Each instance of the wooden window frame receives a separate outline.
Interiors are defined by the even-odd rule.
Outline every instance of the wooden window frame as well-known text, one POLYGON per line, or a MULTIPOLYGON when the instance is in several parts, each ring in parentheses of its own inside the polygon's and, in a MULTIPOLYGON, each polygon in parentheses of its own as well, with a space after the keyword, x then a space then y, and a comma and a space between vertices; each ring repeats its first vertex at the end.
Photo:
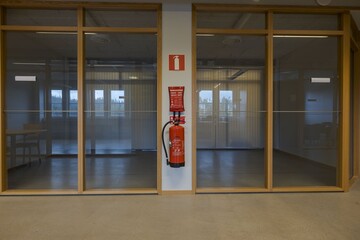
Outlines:
MULTIPOLYGON (((77 32, 77 52, 78 64, 77 68, 78 88, 78 112, 77 116, 78 154, 78 188, 70 190, 54 189, 37 190, 7 189, 6 143, 6 135, 5 133, 6 123, 4 111, 5 109, 5 103, 4 94, 0 95, 0 110, 1 114, 0 123, 0 151, 1 155, 0 168, 0 195, 23 195, 34 194, 38 195, 61 194, 156 194, 161 193, 161 156, 161 151, 157 151, 157 181, 156 188, 152 189, 145 188, 113 189, 86 189, 85 172, 85 123, 84 106, 85 68, 84 49, 85 41, 84 36, 85 32, 137 33, 152 34, 157 34, 157 60, 158 64, 157 71, 157 119, 161 119, 161 81, 162 72, 161 65, 162 59, 161 40, 162 36, 161 31, 162 9, 161 4, 155 4, 147 3, 143 4, 137 3, 87 3, 83 2, 77 3, 52 2, 10 1, 5 0, 0 3, 0 46, 1 50, 0 63, 0 77, 1 77, 0 90, 1 94, 5 91, 5 71, 4 36, 6 31, 50 31, 77 32), (157 15, 157 26, 149 28, 133 27, 85 27, 84 21, 85 9, 102 9, 144 11, 155 11, 157 15), (5 25, 5 14, 6 8, 51 9, 61 10, 62 9, 75 9, 77 12, 77 26, 27 26, 5 25)), ((161 149, 161 136, 158 130, 157 137, 157 149, 161 149)), ((157 120, 157 128, 161 130, 161 122, 157 120)))
MULTIPOLYGON (((196 73, 197 69, 196 64, 196 34, 220 34, 233 35, 237 34, 246 35, 258 35, 267 37, 266 48, 266 99, 266 110, 267 112, 265 126, 265 179, 264 188, 246 188, 242 187, 220 188, 197 188, 196 181, 196 146, 194 145, 192 149, 193 153, 193 189, 198 193, 202 193, 243 192, 325 192, 329 191, 338 192, 349 191, 349 148, 348 150, 350 128, 348 123, 350 114, 348 94, 350 90, 349 86, 350 72, 349 68, 350 52, 350 17, 349 8, 341 8, 328 7, 324 8, 304 7, 260 6, 223 5, 215 4, 193 4, 193 11, 193 88, 196 89, 196 73), (337 170, 337 186, 285 187, 273 187, 273 158, 272 154, 273 150, 273 35, 325 35, 339 37, 339 53, 340 94, 340 120, 341 124, 339 136, 339 154, 337 170), (197 28, 196 15, 197 11, 204 12, 250 12, 265 13, 267 21, 266 29, 229 29, 207 28, 197 28), (340 25, 339 30, 275 30, 273 27, 273 17, 275 13, 312 14, 338 14, 340 17, 340 25)), ((196 130, 197 119, 194 117, 192 127, 196 130)), ((196 134, 193 132, 193 141, 196 142, 196 134)), ((196 116, 196 105, 193 111, 193 116, 196 116)), ((197 99, 193 94, 193 102, 197 99)), ((358 163, 355 167, 359 168, 358 163)))

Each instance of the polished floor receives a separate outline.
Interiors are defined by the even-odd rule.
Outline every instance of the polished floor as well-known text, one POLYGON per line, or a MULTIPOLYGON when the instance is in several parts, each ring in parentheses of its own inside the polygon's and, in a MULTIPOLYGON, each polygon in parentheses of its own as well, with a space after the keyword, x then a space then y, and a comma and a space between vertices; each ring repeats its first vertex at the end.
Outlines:
MULTIPOLYGON (((263 188, 265 185, 265 175, 264 150, 197 150, 197 180, 198 188, 207 188, 234 187, 243 188, 252 187, 263 188)), ((288 187, 311 186, 336 186, 336 168, 322 164, 290 154, 279 151, 274 151, 273 156, 273 177, 274 187, 288 187)))
POLYGON ((356 182, 348 193, 296 193, 232 194, 211 194, 159 196, 155 195, 136 195, 124 196, 118 195, 96 196, 20 196, 14 197, 0 196, 0 239, 9 240, 64 240, 112 240, 116 239, 133 240, 182 240, 186 239, 207 240, 237 240, 241 239, 252 240, 358 240, 360 235, 360 183, 356 182))
MULTIPOLYGON (((125 154, 88 156, 86 158, 86 185, 87 189, 112 189, 135 188, 156 188, 157 184, 156 152, 152 151, 148 152, 139 151, 125 154)), ((32 162, 31 166, 26 165, 8 170, 8 189, 77 189, 78 177, 78 173, 77 160, 76 156, 54 156, 47 158, 40 163, 36 160, 32 162)))
MULTIPOLYGON (((197 180, 198 188, 216 188, 227 187, 244 188, 251 187, 264 188, 265 182, 264 150, 197 150, 197 180)), ((156 151, 137 151, 126 154, 87 156, 86 161, 86 189, 112 189, 135 188, 149 188, 156 189, 157 183, 156 151)), ((78 177, 77 156, 68 156, 47 157, 40 165, 37 161, 33 161, 31 166, 26 165, 8 170, 8 189, 77 189, 78 177)), ((274 151, 274 187, 311 186, 336 186, 336 168, 331 167, 279 151, 274 151)))

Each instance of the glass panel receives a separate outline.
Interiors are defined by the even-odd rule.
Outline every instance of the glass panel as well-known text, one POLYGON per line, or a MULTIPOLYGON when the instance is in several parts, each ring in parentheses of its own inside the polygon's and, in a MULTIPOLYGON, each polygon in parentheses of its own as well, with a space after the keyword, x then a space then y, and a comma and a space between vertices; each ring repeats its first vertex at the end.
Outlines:
POLYGON ((157 108, 157 36, 153 34, 104 33, 110 41, 106 44, 94 40, 92 35, 86 35, 86 62, 85 101, 86 149, 86 186, 90 189, 129 188, 156 188, 156 160, 157 126, 156 122, 157 108))
POLYGON ((199 103, 198 110, 199 114, 198 117, 200 121, 206 121, 207 118, 211 118, 212 117, 213 107, 213 91, 211 90, 200 90, 199 93, 199 103))
POLYGON ((285 30, 338 30, 339 28, 338 15, 320 14, 289 14, 274 14, 274 29, 285 30))
POLYGON ((197 28, 217 28, 238 29, 265 29, 266 17, 265 13, 255 13, 233 12, 197 12, 197 28))
POLYGON ((62 111, 63 107, 62 102, 62 90, 56 90, 52 89, 51 92, 51 105, 52 117, 62 117, 62 111))
POLYGON ((274 164, 274 186, 335 186, 338 161, 339 99, 338 58, 338 40, 335 36, 322 39, 288 38, 274 39, 274 61, 275 65, 274 80, 274 152, 273 160, 274 164))
POLYGON ((98 10, 92 9, 87 9, 86 14, 85 25, 92 27, 148 27, 157 28, 157 11, 137 11, 125 10, 123 11, 107 9, 98 10))
POLYGON ((70 93, 69 108, 70 111, 69 114, 70 117, 75 117, 77 116, 78 106, 78 94, 77 90, 70 90, 69 93, 70 93))
MULTIPOLYGON (((40 34, 32 32, 6 32, 6 85, 5 96, 6 102, 5 107, 7 142, 8 189, 77 189, 77 116, 69 117, 70 102, 68 101, 71 89, 77 89, 77 63, 76 48, 77 42, 76 35, 62 35, 40 34)), ((77 108, 77 103, 72 105, 77 108)))
POLYGON ((255 36, 244 36, 223 35, 211 37, 197 37, 198 52, 197 67, 198 116, 197 125, 197 179, 198 187, 264 187, 264 122, 266 114, 264 110, 264 93, 265 81, 264 76, 265 54, 265 37, 255 36), (213 49, 221 49, 221 51, 213 51, 213 49))
POLYGON ((95 111, 95 115, 96 117, 100 117, 105 115, 104 112, 104 90, 94 90, 94 99, 95 111))
POLYGON ((125 103, 124 90, 111 90, 111 105, 110 109, 111 113, 111 116, 124 116, 125 110, 125 103))
POLYGON ((65 10, 57 9, 27 9, 9 8, 5 10, 6 14, 6 24, 11 25, 23 25, 30 26, 28 25, 43 26, 77 26, 77 21, 76 10, 64 9, 65 10))
POLYGON ((233 95, 231 90, 220 90, 219 93, 219 114, 220 120, 225 120, 229 117, 232 117, 233 115, 233 99, 232 95, 233 95))

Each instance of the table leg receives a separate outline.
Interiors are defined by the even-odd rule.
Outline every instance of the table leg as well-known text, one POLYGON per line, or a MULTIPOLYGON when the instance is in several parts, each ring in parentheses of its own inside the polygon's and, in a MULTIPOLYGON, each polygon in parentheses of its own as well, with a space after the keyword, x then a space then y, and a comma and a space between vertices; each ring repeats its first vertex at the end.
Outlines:
POLYGON ((16 164, 16 137, 17 136, 14 135, 10 136, 10 169, 13 165, 15 161, 16 164))

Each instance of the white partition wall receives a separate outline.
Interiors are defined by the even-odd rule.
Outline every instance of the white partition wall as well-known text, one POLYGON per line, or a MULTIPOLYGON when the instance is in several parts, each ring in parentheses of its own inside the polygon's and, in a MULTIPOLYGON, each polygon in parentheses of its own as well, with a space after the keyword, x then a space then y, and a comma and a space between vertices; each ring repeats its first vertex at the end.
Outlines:
MULTIPOLYGON (((162 159, 162 191, 192 191, 192 154, 191 150, 192 146, 191 138, 192 132, 192 75, 191 71, 192 47, 192 30, 192 4, 179 4, 163 3, 163 9, 162 22, 163 26, 162 33, 163 37, 162 42, 162 113, 162 118, 163 126, 169 119, 169 105, 168 86, 185 86, 185 94, 184 99, 186 124, 182 125, 185 127, 185 167, 179 168, 171 168, 166 165, 164 152, 162 159), (169 70, 169 55, 178 55, 185 55, 185 67, 183 71, 173 71, 169 70)), ((167 143, 168 128, 165 134, 165 140, 167 143)))

